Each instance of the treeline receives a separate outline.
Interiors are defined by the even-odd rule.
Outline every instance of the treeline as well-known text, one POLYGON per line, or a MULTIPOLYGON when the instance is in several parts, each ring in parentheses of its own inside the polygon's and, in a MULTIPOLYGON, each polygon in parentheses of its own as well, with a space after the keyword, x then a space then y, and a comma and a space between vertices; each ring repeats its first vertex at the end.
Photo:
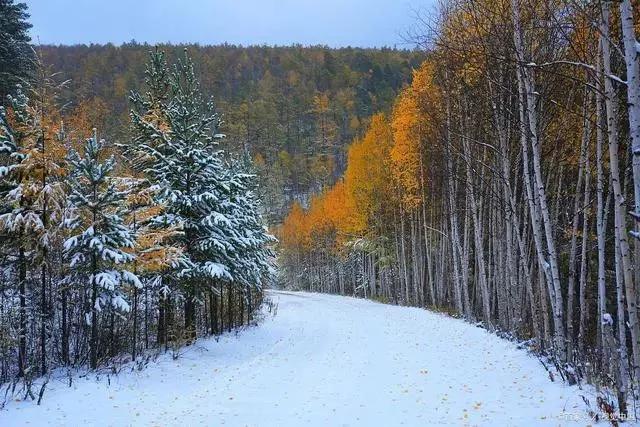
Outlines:
POLYGON ((622 415, 627 413, 627 402, 640 377, 640 354, 637 283, 640 266, 638 223, 640 198, 640 85, 637 35, 640 29, 637 3, 629 0, 588 2, 503 0, 485 1, 454 0, 443 2, 438 22, 424 21, 429 36, 420 40, 429 48, 428 59, 414 75, 412 84, 401 92, 390 115, 375 115, 364 137, 351 144, 344 179, 314 197, 306 209, 295 203, 280 231, 282 271, 288 286, 315 291, 342 293, 443 310, 523 340, 553 360, 570 383, 585 378, 616 391, 617 402, 601 400, 622 415))
POLYGON ((15 87, 0 113, 0 383, 24 380, 23 385, 59 366, 88 366, 95 369, 117 358, 135 360, 148 349, 175 349, 191 343, 198 335, 215 334, 249 323, 262 302, 262 289, 273 277, 271 244, 275 241, 263 224, 254 171, 249 156, 233 156, 221 149, 221 119, 211 100, 203 95, 192 61, 185 51, 170 67, 163 52, 157 49, 148 56, 143 87, 131 92, 127 138, 110 141, 100 137, 92 121, 96 112, 83 109, 64 110, 63 94, 66 89, 44 65, 28 76, 30 81, 15 87))
MULTIPOLYGON (((293 199, 306 201, 309 195, 334 182, 344 170, 346 146, 364 128, 372 112, 388 110, 402 86, 410 80, 412 68, 419 66, 423 53, 386 49, 306 47, 299 46, 285 47, 187 46, 199 69, 204 93, 215 94, 218 107, 224 112, 225 147, 236 152, 251 151, 262 184, 262 194, 266 204, 265 214, 270 224, 280 223, 293 199)), ((128 90, 140 88, 143 84, 145 59, 150 46, 133 43, 122 45, 39 46, 37 50, 46 64, 70 81, 68 92, 63 93, 64 100, 86 109, 107 136, 118 140, 124 136, 128 119, 128 90)), ((166 52, 170 61, 180 56, 184 46, 159 46, 166 52)))

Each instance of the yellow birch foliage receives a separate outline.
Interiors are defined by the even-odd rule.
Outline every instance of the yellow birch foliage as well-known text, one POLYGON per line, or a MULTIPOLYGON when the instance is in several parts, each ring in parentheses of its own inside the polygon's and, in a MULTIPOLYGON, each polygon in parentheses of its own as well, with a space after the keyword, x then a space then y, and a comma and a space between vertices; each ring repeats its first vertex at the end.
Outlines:
POLYGON ((306 212, 298 202, 294 203, 280 230, 280 240, 284 250, 301 251, 322 247, 339 251, 345 242, 364 235, 380 226, 385 214, 391 207, 394 201, 389 164, 389 157, 393 142, 391 126, 383 114, 373 116, 368 130, 362 140, 357 140, 350 146, 348 154, 348 164, 344 179, 319 195, 312 197, 309 208, 306 212))
POLYGON ((362 140, 356 142, 350 146, 348 154, 348 164, 345 174, 345 184, 357 208, 354 217, 352 235, 363 235, 368 230, 374 229, 394 199, 392 188, 391 177, 389 171, 389 156, 393 141, 391 127, 383 113, 373 116, 368 130, 362 140))
POLYGON ((362 224, 358 222, 362 217, 358 213, 356 204, 352 194, 347 187, 344 181, 340 180, 326 193, 325 210, 328 219, 333 225, 337 234, 336 246, 339 247, 354 237, 362 233, 362 224))
POLYGON ((420 172, 421 140, 421 125, 422 119, 415 94, 411 88, 407 88, 400 95, 394 108, 392 124, 394 144, 390 152, 391 170, 394 180, 400 191, 403 206, 409 210, 416 208, 421 200, 419 176, 420 172))
POLYGON ((325 193, 320 193, 322 194, 312 196, 309 209, 307 213, 307 223, 309 226, 310 237, 314 240, 319 240, 330 231, 332 225, 325 213, 325 193))
POLYGON ((284 248, 293 251, 297 251, 301 252, 310 242, 307 224, 306 215, 301 205, 298 201, 295 201, 288 215, 285 219, 279 233, 281 242, 284 248))
POLYGON ((434 80, 435 71, 432 63, 426 60, 416 72, 415 70, 412 84, 400 94, 394 107, 391 125, 393 132, 393 146, 390 152, 390 167, 394 182, 400 191, 402 204, 405 209, 410 210, 417 208, 422 200, 420 176, 422 172, 421 163, 424 150, 423 145, 436 140, 434 124, 439 113, 441 102, 440 92, 434 80))

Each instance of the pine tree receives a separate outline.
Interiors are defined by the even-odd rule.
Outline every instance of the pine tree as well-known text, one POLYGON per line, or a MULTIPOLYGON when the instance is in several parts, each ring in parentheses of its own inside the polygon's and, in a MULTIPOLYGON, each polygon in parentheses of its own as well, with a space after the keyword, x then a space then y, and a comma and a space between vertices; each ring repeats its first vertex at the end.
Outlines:
POLYGON ((151 54, 151 60, 147 72, 147 84, 149 88, 146 98, 134 93, 131 97, 134 105, 131 115, 135 136, 131 151, 135 153, 136 162, 152 181, 162 189, 161 200, 168 206, 165 218, 167 226, 178 226, 184 234, 173 243, 183 248, 187 258, 177 273, 178 278, 173 289, 184 301, 184 315, 187 340, 195 338, 196 301, 201 299, 205 291, 211 290, 217 280, 232 280, 228 265, 233 248, 230 242, 231 220, 225 216, 223 203, 228 197, 228 189, 223 180, 225 170, 221 153, 216 147, 219 134, 220 119, 212 102, 202 95, 192 62, 186 53, 169 74, 162 53, 157 51, 151 54), (165 88, 168 92, 165 98, 165 88))
MULTIPOLYGON (((130 96, 132 107, 130 113, 132 142, 122 147, 126 158, 129 162, 133 171, 139 174, 146 183, 145 187, 157 189, 148 203, 164 205, 163 214, 153 222, 157 233, 163 231, 169 235, 177 232, 182 233, 182 225, 180 219, 166 212, 164 193, 160 185, 161 177, 158 173, 164 154, 165 140, 170 137, 170 125, 167 113, 170 93, 169 72, 164 53, 156 48, 149 56, 145 76, 146 93, 132 92, 130 96)), ((144 289, 147 293, 151 287, 159 296, 157 339, 158 344, 167 344, 170 301, 172 291, 177 280, 178 266, 188 264, 188 258, 182 255, 170 266, 164 266, 156 276, 146 278, 149 285, 144 289)), ((184 251, 177 239, 170 238, 159 245, 167 250, 179 250, 181 255, 184 251)))
MULTIPOLYGON (((9 111, 0 105, 0 158, 2 162, 0 165, 0 196, 4 200, 0 205, 1 213, 6 213, 11 207, 5 204, 4 199, 11 190, 17 185, 14 172, 16 165, 23 157, 19 150, 18 141, 19 135, 16 135, 16 130, 10 121, 9 111)), ((18 112, 26 109, 27 98, 20 90, 15 98, 9 97, 9 101, 13 104, 12 109, 13 116, 18 112)))
POLYGON ((127 193, 116 186, 116 181, 111 175, 116 164, 113 156, 102 162, 104 141, 98 141, 95 130, 94 136, 86 141, 83 157, 74 151, 69 159, 73 169, 70 180, 71 192, 69 199, 75 211, 74 218, 69 222, 75 233, 65 242, 64 247, 69 259, 70 267, 79 272, 89 294, 90 307, 86 316, 87 323, 91 326, 90 349, 90 365, 94 370, 98 365, 99 352, 98 345, 99 317, 105 308, 111 310, 129 311, 130 307, 127 300, 124 287, 130 285, 137 287, 142 286, 136 275, 129 270, 127 265, 134 261, 135 257, 125 250, 134 248, 134 238, 129 228, 124 224, 120 211, 127 193))
POLYGON ((88 362, 95 369, 101 360, 129 350, 134 360, 141 349, 140 333, 144 331, 144 348, 150 348, 149 331, 158 330, 157 345, 180 344, 180 337, 190 342, 196 337, 198 312, 208 296, 211 319, 211 332, 218 332, 218 318, 230 327, 249 318, 272 271, 270 245, 273 239, 262 225, 260 202, 254 193, 255 178, 246 165, 228 162, 219 144, 221 122, 212 102, 203 96, 190 59, 186 56, 170 69, 161 52, 154 52, 147 73, 148 93, 132 95, 132 142, 125 146, 124 156, 116 161, 113 147, 109 147, 95 135, 86 141, 81 154, 69 148, 83 145, 74 138, 95 120, 95 111, 75 113, 63 124, 58 102, 59 88, 45 70, 27 91, 18 86, 6 109, 0 107, 0 288, 0 354, 9 356, 0 363, 0 382, 17 375, 29 382, 35 373, 45 374, 51 367, 88 362), (174 324, 173 319, 184 321, 184 327, 174 324))
POLYGON ((28 34, 31 24, 26 21, 29 17, 26 3, 14 3, 14 0, 0 0, 0 100, 4 101, 6 95, 14 91, 16 84, 27 82, 35 68, 35 55, 30 43, 31 39, 28 34))
POLYGON ((10 97, 15 124, 12 133, 15 140, 7 143, 6 150, 12 152, 11 157, 18 161, 5 168, 13 188, 5 194, 4 200, 8 211, 0 216, 0 225, 13 239, 7 244, 17 248, 17 259, 19 274, 19 290, 22 298, 27 268, 24 264, 27 253, 33 261, 31 265, 38 270, 39 281, 40 371, 44 375, 47 370, 47 322, 50 317, 47 294, 47 285, 51 275, 50 256, 52 246, 58 238, 61 230, 65 191, 62 179, 66 172, 65 166, 66 148, 53 93, 56 88, 50 79, 42 77, 40 87, 31 91, 33 100, 32 102, 18 86, 16 98, 10 97))
MULTIPOLYGON (((8 199, 19 184, 19 177, 15 172, 18 165, 25 158, 19 149, 23 133, 17 127, 22 122, 26 122, 27 97, 20 90, 15 97, 9 99, 12 105, 11 118, 5 109, 0 106, 0 152, 2 156, 3 163, 0 169, 0 196, 2 196, 0 218, 8 219, 13 212, 14 208, 8 199)), ((27 311, 26 290, 27 268, 25 251, 21 238, 21 230, 12 231, 11 224, 3 223, 1 240, 3 250, 8 251, 4 255, 8 261, 8 265, 4 269, 10 271, 10 276, 15 277, 16 283, 14 291, 19 301, 18 350, 17 372, 18 377, 24 377, 27 363, 27 311)))
POLYGON ((253 291, 261 291, 273 277, 274 270, 273 261, 275 255, 269 247, 277 241, 268 231, 261 216, 262 208, 259 201, 255 196, 256 182, 256 176, 252 172, 252 166, 249 156, 245 155, 244 161, 233 163, 229 173, 230 177, 228 184, 230 191, 229 209, 228 216, 233 219, 233 260, 229 263, 232 267, 231 273, 234 279, 234 283, 240 287, 242 297, 247 298, 249 315, 250 315, 253 307, 251 298, 253 291))

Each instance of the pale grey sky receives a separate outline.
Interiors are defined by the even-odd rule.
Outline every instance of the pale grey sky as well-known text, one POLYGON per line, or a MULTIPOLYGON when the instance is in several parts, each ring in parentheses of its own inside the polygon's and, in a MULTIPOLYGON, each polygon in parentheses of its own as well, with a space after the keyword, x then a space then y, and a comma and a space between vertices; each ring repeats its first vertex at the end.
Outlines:
POLYGON ((226 42, 234 44, 326 44, 330 46, 391 46, 405 47, 402 35, 414 25, 414 10, 430 12, 435 0, 140 0, 23 0, 29 5, 33 27, 31 34, 35 42, 58 44, 95 43, 120 43, 135 40, 139 42, 197 42, 203 44, 217 44, 226 42))

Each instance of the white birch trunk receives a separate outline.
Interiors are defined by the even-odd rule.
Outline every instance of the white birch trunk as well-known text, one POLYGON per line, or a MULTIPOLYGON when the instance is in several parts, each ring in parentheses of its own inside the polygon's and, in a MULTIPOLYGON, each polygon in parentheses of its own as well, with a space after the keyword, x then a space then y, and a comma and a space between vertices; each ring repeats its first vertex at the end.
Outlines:
MULTIPOLYGON (((542 177, 540 154, 540 143, 538 135, 536 105, 536 93, 531 70, 526 67, 522 32, 520 22, 520 8, 519 0, 511 0, 514 29, 514 41, 518 66, 519 93, 521 106, 525 113, 528 124, 528 133, 521 139, 530 139, 531 144, 534 185, 533 190, 538 203, 539 211, 541 215, 548 256, 548 261, 544 261, 542 265, 548 272, 547 276, 550 281, 553 292, 551 293, 554 324, 555 345, 558 356, 561 361, 567 361, 564 325, 563 300, 560 281, 556 249, 547 201, 544 183, 542 177)), ((533 211, 531 216, 537 216, 539 212, 533 211)), ((527 169, 528 163, 525 163, 523 168, 527 169)), ((538 245, 539 255, 542 248, 538 245)), ((525 123, 521 123, 522 128, 525 123)))
MULTIPOLYGON (((605 101, 607 116, 607 126, 609 141, 609 150, 612 186, 614 191, 614 214, 616 237, 619 248, 621 265, 617 265, 621 270, 626 296, 628 320, 632 344, 634 379, 640 378, 640 349, 638 343, 638 339, 640 335, 640 328, 638 324, 636 301, 637 295, 633 278, 631 260, 625 220, 626 212, 626 204, 620 181, 620 170, 618 154, 619 149, 618 112, 615 90, 611 78, 604 78, 605 94, 605 101)), ((609 34, 610 5, 607 1, 601 3, 602 13, 601 33, 603 69, 605 76, 611 75, 611 50, 609 34)))
POLYGON ((630 131, 630 135, 632 146, 632 164, 634 184, 635 208, 636 216, 640 215, 640 45, 637 40, 635 34, 633 8, 630 0, 621 0, 619 6, 626 67, 627 81, 627 91, 628 113, 630 131))

